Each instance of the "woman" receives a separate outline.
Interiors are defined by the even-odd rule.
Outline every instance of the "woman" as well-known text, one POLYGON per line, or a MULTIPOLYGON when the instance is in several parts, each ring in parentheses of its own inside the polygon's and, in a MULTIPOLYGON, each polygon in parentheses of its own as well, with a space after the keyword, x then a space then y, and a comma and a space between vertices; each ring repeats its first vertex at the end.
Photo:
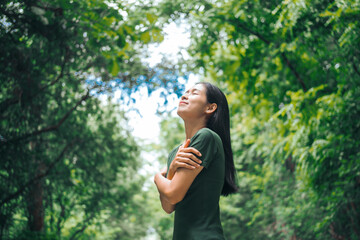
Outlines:
POLYGON ((167 167, 155 175, 154 180, 160 194, 160 198, 163 209, 168 213, 175 212, 173 240, 197 240, 224 239, 223 232, 220 220, 219 203, 220 195, 227 195, 236 192, 235 173, 230 138, 230 128, 228 104, 225 96, 220 89, 209 83, 199 83, 184 93, 180 100, 177 112, 180 117, 184 120, 186 137, 186 141, 172 151, 169 155, 167 167))

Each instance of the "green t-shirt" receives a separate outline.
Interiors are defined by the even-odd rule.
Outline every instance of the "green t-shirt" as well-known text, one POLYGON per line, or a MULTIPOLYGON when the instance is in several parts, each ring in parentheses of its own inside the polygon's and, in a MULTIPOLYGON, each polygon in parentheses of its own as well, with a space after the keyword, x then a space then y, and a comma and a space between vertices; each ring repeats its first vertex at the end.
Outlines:
MULTIPOLYGON (((224 239, 223 232, 220 219, 219 200, 224 182, 225 166, 225 159, 223 147, 221 139, 215 132, 207 128, 202 128, 191 138, 190 147, 194 147, 202 153, 201 161, 204 168, 195 179, 186 194, 183 200, 176 204, 174 226, 173 240, 220 240, 224 239)), ((168 169, 177 152, 179 147, 177 147, 169 154, 168 163, 168 169)))

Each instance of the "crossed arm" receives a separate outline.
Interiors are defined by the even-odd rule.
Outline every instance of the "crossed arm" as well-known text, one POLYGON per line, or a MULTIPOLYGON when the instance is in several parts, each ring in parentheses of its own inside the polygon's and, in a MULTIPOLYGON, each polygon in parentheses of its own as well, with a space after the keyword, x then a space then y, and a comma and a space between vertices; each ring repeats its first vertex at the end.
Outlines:
POLYGON ((203 167, 198 164, 202 162, 192 153, 201 156, 200 152, 194 148, 188 147, 190 143, 190 140, 187 140, 184 145, 185 146, 180 147, 172 163, 169 168, 168 176, 165 179, 166 167, 160 172, 155 175, 154 180, 160 195, 160 200, 163 208, 165 212, 170 213, 175 210, 175 205, 182 200, 190 187, 192 183, 198 174, 202 171, 203 167))

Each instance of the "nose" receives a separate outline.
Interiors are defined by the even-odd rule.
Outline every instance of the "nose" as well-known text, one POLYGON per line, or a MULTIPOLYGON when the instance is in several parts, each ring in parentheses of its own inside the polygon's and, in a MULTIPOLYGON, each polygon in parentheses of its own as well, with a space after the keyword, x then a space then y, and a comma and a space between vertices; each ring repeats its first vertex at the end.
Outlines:
POLYGON ((183 100, 187 100, 187 94, 186 93, 182 95, 180 99, 183 100))

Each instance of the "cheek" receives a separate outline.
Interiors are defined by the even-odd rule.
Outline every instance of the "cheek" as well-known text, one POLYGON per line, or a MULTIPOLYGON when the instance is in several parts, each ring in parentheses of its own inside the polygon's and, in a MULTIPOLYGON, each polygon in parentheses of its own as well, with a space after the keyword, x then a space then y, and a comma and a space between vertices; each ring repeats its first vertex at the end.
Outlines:
POLYGON ((198 97, 194 99, 193 103, 193 107, 198 109, 201 110, 199 109, 203 110, 205 109, 207 104, 206 99, 205 99, 201 97, 198 97))
POLYGON ((202 102, 197 102, 195 103, 191 106, 189 106, 189 112, 193 113, 192 114, 197 116, 200 117, 205 114, 206 108, 206 104, 202 102))

